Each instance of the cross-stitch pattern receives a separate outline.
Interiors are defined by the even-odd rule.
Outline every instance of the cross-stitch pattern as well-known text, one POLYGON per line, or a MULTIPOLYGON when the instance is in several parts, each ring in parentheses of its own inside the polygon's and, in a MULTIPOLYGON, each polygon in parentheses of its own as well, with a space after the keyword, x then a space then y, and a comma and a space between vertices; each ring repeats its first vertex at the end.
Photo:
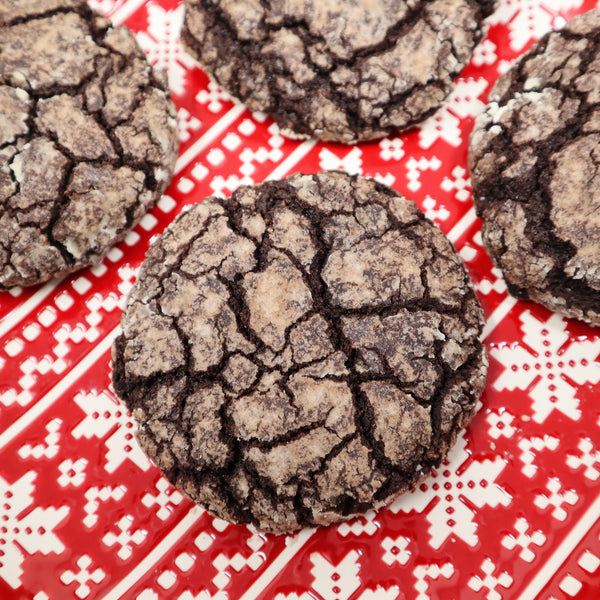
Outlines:
POLYGON ((178 43, 184 8, 181 0, 90 0, 90 4, 118 24, 128 24, 152 63, 167 70, 172 97, 178 109, 181 148, 174 179, 162 198, 133 231, 96 266, 40 286, 0 293, 0 599, 55 600, 162 600, 446 600, 596 600, 600 592, 600 331, 508 295, 501 275, 484 252, 466 165, 468 139, 476 115, 483 110, 491 85, 530 44, 548 30, 599 4, 596 0, 501 0, 489 21, 489 31, 446 102, 430 119, 410 132, 355 147, 286 139, 267 115, 251 112, 214 85, 178 43), (376 178, 411 198, 451 239, 468 267, 488 320, 482 336, 489 349, 490 369, 479 412, 440 468, 416 489, 384 509, 329 528, 305 529, 291 536, 271 536, 212 517, 170 485, 137 447, 133 417, 116 401, 110 382, 110 346, 118 334, 121 310, 149 244, 183 209, 209 195, 228 196, 240 185, 281 178, 295 171, 310 173, 323 169, 339 169, 376 178))

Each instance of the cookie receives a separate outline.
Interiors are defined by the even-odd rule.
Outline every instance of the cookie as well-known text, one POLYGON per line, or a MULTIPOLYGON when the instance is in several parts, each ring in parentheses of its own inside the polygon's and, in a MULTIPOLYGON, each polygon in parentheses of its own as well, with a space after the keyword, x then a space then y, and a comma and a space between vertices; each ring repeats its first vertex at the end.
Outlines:
POLYGON ((469 61, 475 46, 482 37, 482 21, 493 9, 494 0, 378 0, 271 0, 185 0, 186 14, 182 37, 185 47, 220 85, 255 110, 270 113, 287 135, 302 138, 315 136, 324 140, 350 143, 379 138, 396 129, 403 130, 417 124, 433 113, 450 92, 455 78, 469 61))
POLYGON ((137 436, 142 447, 175 486, 216 515, 236 523, 251 523, 265 532, 284 533, 309 525, 326 525, 384 505, 419 482, 445 457, 459 430, 470 421, 483 388, 487 367, 486 350, 478 340, 484 318, 465 267, 444 235, 416 207, 394 191, 369 179, 336 173, 294 175, 282 181, 239 188, 228 201, 209 198, 177 218, 149 250, 122 317, 122 333, 113 346, 113 387, 140 424, 137 436))
POLYGON ((88 8, 84 0, 3 0, 0 4, 0 289, 32 285, 100 261, 111 246, 124 237, 161 195, 171 178, 178 149, 176 114, 168 94, 166 78, 151 69, 130 31, 124 27, 112 27, 108 20, 88 8))
POLYGON ((549 33, 533 46, 496 84, 491 92, 489 105, 477 119, 470 143, 469 164, 477 213, 483 220, 483 239, 486 250, 503 273, 509 290, 515 296, 532 300, 562 314, 600 326, 600 177, 597 172, 600 159, 600 93, 598 88, 600 65, 600 11, 596 10, 574 18, 562 31, 549 33))

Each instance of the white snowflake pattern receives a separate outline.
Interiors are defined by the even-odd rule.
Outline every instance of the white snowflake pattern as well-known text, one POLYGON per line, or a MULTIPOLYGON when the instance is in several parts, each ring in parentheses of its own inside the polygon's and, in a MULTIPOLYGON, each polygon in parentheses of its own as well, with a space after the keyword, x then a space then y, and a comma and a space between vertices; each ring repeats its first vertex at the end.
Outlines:
POLYGON ((584 467, 583 472, 584 476, 592 481, 596 481, 600 475, 600 452, 596 450, 592 441, 588 438, 581 438, 578 447, 580 455, 571 454, 567 455, 566 462, 568 466, 576 470, 584 467))
POLYGON ((150 2, 147 9, 148 15, 148 27, 146 31, 140 32, 137 36, 138 42, 147 55, 149 62, 155 66, 166 71, 169 78, 169 84, 174 93, 181 95, 185 90, 185 78, 186 70, 190 69, 195 63, 192 57, 184 51, 179 41, 179 36, 183 22, 184 14, 184 8, 183 4, 172 10, 167 10, 156 4, 150 2))
POLYGON ((524 438, 519 441, 518 446, 521 451, 519 458, 523 464, 521 470, 524 475, 529 478, 533 478, 537 473, 539 469, 536 463, 536 457, 541 451, 546 450, 556 451, 560 443, 560 439, 545 434, 543 438, 539 437, 524 438))
POLYGON ((468 117, 475 117, 484 109, 485 104, 480 98, 488 84, 484 78, 469 78, 465 79, 459 79, 456 83, 452 93, 444 104, 440 107, 436 113, 429 118, 421 125, 419 133, 419 145, 425 149, 429 149, 436 141, 441 140, 453 147, 459 147, 462 142, 461 123, 460 119, 464 119, 468 117))
POLYGON ((385 138, 379 142, 380 149, 380 156, 384 161, 388 161, 392 160, 397 161, 401 160, 405 154, 403 138, 394 137, 396 138, 385 138))
POLYGON ((600 353, 600 339, 569 340, 566 321, 556 314, 544 322, 537 319, 528 311, 524 311, 519 317, 524 335, 522 339, 523 344, 513 344, 492 348, 490 354, 504 366, 504 370, 493 383, 493 387, 499 391, 528 390, 532 385, 529 395, 533 401, 533 420, 538 423, 543 423, 554 410, 558 410, 571 419, 576 420, 580 419, 579 401, 576 397, 577 387, 586 383, 597 384, 600 380, 600 364, 596 360, 600 353))
POLYGON ((485 39, 474 49, 472 61, 474 65, 478 66, 487 65, 492 65, 497 59, 497 55, 496 53, 497 47, 490 39, 485 39))
POLYGON ((351 175, 358 174, 362 174, 362 151, 359 147, 354 147, 342 157, 340 157, 327 148, 323 148, 319 154, 320 164, 320 168, 324 170, 342 170, 351 175))
POLYGON ((346 600, 360 587, 361 583, 359 575, 360 565, 358 561, 360 554, 355 550, 351 550, 337 565, 333 565, 323 556, 319 553, 315 552, 310 555, 310 559, 313 564, 311 571, 313 578, 312 588, 325 600, 346 600))
POLYGON ((427 195, 422 204, 422 209, 426 217, 431 220, 439 222, 443 222, 450 216, 450 212, 442 205, 438 206, 438 201, 428 195, 427 195))
POLYGON ((378 527, 376 524, 376 517, 377 513, 373 510, 369 510, 362 516, 347 522, 341 523, 338 527, 338 531, 341 536, 345 537, 351 534, 358 536, 365 534, 370 536, 374 534, 378 531, 378 527))
POLYGON ((92 559, 87 555, 82 555, 76 563, 78 571, 73 571, 69 569, 65 571, 61 574, 60 579, 66 586, 74 583, 78 584, 74 592, 77 597, 82 599, 87 597, 91 591, 89 583, 99 584, 105 578, 106 574, 101 568, 97 568, 92 571, 88 570, 92 563, 92 559))
POLYGON ((481 564, 480 568, 483 575, 476 575, 471 578, 468 583, 469 588, 477 592, 483 589, 488 589, 485 598, 488 600, 500 600, 504 596, 497 590, 501 587, 508 590, 512 585, 514 580, 507 572, 502 572, 497 576, 495 576, 496 566, 489 558, 485 558, 481 564))
POLYGON ((429 586, 427 579, 437 580, 441 577, 448 579, 454 574, 454 566, 448 562, 440 565, 433 563, 434 564, 419 565, 414 569, 413 573, 416 579, 414 587, 418 592, 416 600, 431 600, 432 596, 427 593, 429 586))
POLYGON ((27 512, 33 503, 35 472, 29 471, 11 485, 0 476, 0 521, 2 525, 0 532, 0 541, 2 553, 0 555, 0 577, 13 589, 20 587, 20 577, 23 573, 21 566, 25 558, 22 549, 31 555, 39 552, 45 556, 51 553, 60 554, 64 551, 65 546, 52 530, 66 517, 69 511, 68 506, 42 508, 38 505, 31 512, 27 512), (28 514, 20 516, 24 511, 28 514))
POLYGON ((58 417, 50 421, 45 425, 48 432, 43 441, 38 443, 34 446, 30 443, 25 444, 19 448, 18 452, 20 457, 25 459, 32 457, 37 460, 42 457, 49 458, 53 458, 59 451, 59 441, 61 436, 59 432, 62 422, 58 417))
POLYGON ((420 513, 426 512, 426 518, 429 523, 430 545, 437 550, 451 536, 456 536, 472 547, 478 542, 475 514, 470 505, 480 508, 486 506, 494 508, 500 505, 508 506, 512 499, 496 481, 507 462, 499 456, 481 461, 474 461, 458 473, 459 469, 470 456, 466 449, 466 441, 463 433, 458 439, 447 460, 437 473, 431 476, 414 492, 402 496, 391 505, 390 509, 395 513, 416 511, 420 513), (462 500, 468 500, 469 506, 462 500))
POLYGON ((412 156, 406 163, 407 172, 406 176, 409 182, 407 187, 414 192, 421 188, 422 184, 420 180, 421 175, 425 170, 437 171, 442 163, 435 155, 430 160, 425 157, 421 157, 418 161, 412 156))
POLYGON ((96 437, 103 439, 106 435, 105 444, 107 448, 105 468, 111 474, 126 460, 130 460, 139 468, 144 471, 148 470, 150 463, 138 444, 134 436, 136 425, 131 415, 111 397, 103 391, 99 394, 93 392, 88 394, 78 393, 73 400, 86 414, 86 418, 73 429, 72 434, 76 439, 96 437))
POLYGON ((516 51, 521 51, 530 40, 539 38, 549 30, 558 28, 565 23, 561 18, 555 16, 559 10, 567 10, 579 8, 583 4, 583 0, 500 0, 497 9, 489 18, 490 25, 503 24, 508 25, 509 31, 510 48, 516 51))
POLYGON ((529 533, 530 525, 523 517, 518 517, 513 526, 514 532, 504 536, 501 541, 502 546, 510 550, 515 550, 518 554, 519 558, 528 563, 530 563, 534 560, 536 555, 531 546, 543 547, 547 539, 541 531, 537 530, 529 533))

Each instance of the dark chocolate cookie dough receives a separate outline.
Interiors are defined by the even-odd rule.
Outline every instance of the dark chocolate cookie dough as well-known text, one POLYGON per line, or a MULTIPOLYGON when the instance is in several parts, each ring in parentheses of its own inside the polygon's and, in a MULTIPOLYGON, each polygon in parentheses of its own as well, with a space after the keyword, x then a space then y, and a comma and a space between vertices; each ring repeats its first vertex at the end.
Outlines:
POLYGON ((487 109, 477 120, 471 140, 469 162, 477 211, 483 220, 483 241, 488 252, 503 272, 510 292, 516 296, 528 298, 565 315, 600 325, 600 149, 600 11, 593 11, 575 18, 561 31, 548 34, 532 47, 493 87, 487 109))
POLYGON ((352 143, 384 136, 394 129, 406 129, 420 122, 435 111, 449 93, 454 79, 469 61, 474 47, 482 37, 482 20, 494 8, 492 0, 186 0, 186 15, 182 39, 187 49, 216 81, 252 109, 270 113, 286 133, 295 137, 316 136, 325 140, 352 143))
POLYGON ((239 189, 228 201, 209 198, 177 218, 148 252, 122 318, 122 333, 113 346, 113 387, 141 424, 137 434, 142 447, 176 486, 217 515, 238 523, 252 523, 264 531, 282 533, 307 525, 332 523, 387 503, 422 480, 446 455, 459 430, 470 421, 483 388, 487 366, 486 350, 478 340, 484 317, 463 264, 444 235, 411 202, 376 182, 336 172, 300 176, 239 189))
POLYGON ((178 147, 175 108, 168 99, 166 80, 151 69, 130 31, 124 27, 113 28, 108 20, 89 9, 83 0, 1 0, 0 5, 0 289, 31 285, 99 261, 108 249, 128 232, 161 194, 171 178, 178 147))

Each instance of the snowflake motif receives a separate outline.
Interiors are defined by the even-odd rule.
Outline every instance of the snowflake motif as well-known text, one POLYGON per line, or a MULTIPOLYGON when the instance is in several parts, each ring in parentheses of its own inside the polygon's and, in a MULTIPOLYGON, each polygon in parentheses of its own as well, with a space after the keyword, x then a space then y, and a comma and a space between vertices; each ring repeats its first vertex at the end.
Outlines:
POLYGON ((444 221, 450 216, 450 212, 442 205, 437 208, 438 202, 434 199, 427 195, 422 204, 422 209, 426 217, 427 218, 433 221, 440 222, 444 221))
POLYGON ((325 147, 319 152, 320 165, 321 170, 342 170, 351 175, 362 174, 362 150, 355 146, 342 158, 341 158, 325 147))
POLYGON ((564 11, 581 7, 583 0, 500 0, 498 7, 489 19, 490 25, 503 24, 508 25, 509 30, 510 48, 516 51, 521 51, 530 40, 537 39, 550 30, 564 24, 564 20, 554 16, 559 11, 564 11))
POLYGON ((310 555, 310 559, 313 564, 311 571, 313 578, 312 588, 325 600, 346 600, 360 587, 361 583, 359 575, 360 565, 358 561, 360 557, 359 553, 355 550, 351 550, 337 565, 333 565, 323 556, 319 553, 315 552, 310 555))
POLYGON ((486 419, 490 425, 488 431, 488 435, 492 438, 496 440, 502 436, 508 438, 512 437, 516 430, 512 425, 514 418, 514 416, 505 410, 498 413, 493 411, 489 413, 486 419))
POLYGON ((415 600, 431 600, 432 598, 427 592, 429 585, 426 578, 436 580, 441 576, 448 580, 454 573, 454 566, 448 562, 441 565, 435 564, 419 565, 414 569, 413 573, 417 581, 413 587, 419 592, 415 600))
POLYGON ((456 536, 473 548, 478 542, 476 531, 475 514, 470 505, 480 508, 487 506, 494 508, 499 505, 508 506, 512 498, 495 482, 507 463, 499 455, 492 460, 473 461, 458 474, 459 469, 471 456, 466 450, 466 440, 462 432, 442 469, 432 475, 414 492, 402 496, 389 507, 395 513, 416 511, 420 513, 427 511, 426 518, 429 523, 430 545, 437 550, 451 536, 456 536), (462 500, 468 500, 469 506, 462 500))
POLYGON ((562 484, 558 478, 548 478, 546 486, 549 493, 540 494, 535 497, 534 504, 542 509, 548 509, 553 508, 551 516, 557 520, 562 522, 567 518, 568 514, 563 506, 567 504, 574 507, 580 497, 572 490, 568 490, 562 491, 562 484))
POLYGON ((456 148, 460 146, 462 142, 459 119, 448 111, 445 105, 421 124, 419 132, 419 145, 424 149, 429 149, 436 142, 441 139, 451 146, 456 148))
POLYGON ((168 73, 170 87, 175 94, 182 95, 185 91, 185 78, 186 70, 191 68, 195 63, 194 59, 184 51, 179 41, 179 35, 182 27, 184 15, 184 8, 183 4, 172 10, 166 10, 157 4, 149 3, 147 10, 148 14, 148 30, 138 33, 137 38, 140 45, 145 52, 150 63, 168 73))
POLYGON ((146 493, 142 499, 142 503, 149 509, 153 508, 153 505, 158 505, 156 512, 156 516, 163 521, 169 518, 173 513, 173 507, 179 505, 183 499, 182 495, 178 490, 174 489, 163 476, 154 484, 159 493, 155 496, 150 493, 146 493))
POLYGON ((178 110, 178 124, 179 138, 181 142, 187 142, 192 136, 192 131, 198 131, 201 126, 201 121, 194 116, 184 107, 180 107, 178 110))
MULTIPOLYGON (((201 104, 207 104, 208 110, 213 113, 217 113, 221 111, 223 107, 223 102, 231 102, 232 98, 227 92, 223 90, 214 82, 210 81, 208 84, 207 89, 203 89, 199 91, 195 98, 196 101, 201 104)), ((252 116, 257 117, 257 112, 252 116)))
POLYGON ((48 433, 44 439, 44 441, 39 443, 34 446, 29 443, 21 446, 18 451, 20 457, 24 459, 31 457, 38 459, 42 457, 49 458, 53 458, 58 453, 60 436, 59 430, 62 423, 61 419, 56 418, 50 421, 46 425, 46 429, 48 433))
POLYGON ((86 394, 78 393, 73 400, 86 414, 86 418, 73 429, 72 434, 76 439, 96 437, 104 439, 112 430, 112 433, 104 440, 107 448, 105 469, 110 473, 114 472, 126 459, 130 460, 139 468, 144 471, 148 470, 150 466, 149 461, 139 446, 134 436, 136 425, 131 414, 106 393, 103 392, 99 394, 93 393, 86 394))
POLYGON ((515 344, 492 348, 490 354, 504 366, 504 370, 492 385, 497 391, 533 388, 528 392, 533 401, 533 420, 538 423, 543 423, 554 410, 558 410, 571 419, 577 421, 580 417, 579 402, 576 397, 577 387, 586 383, 597 384, 600 380, 600 365, 596 360, 600 352, 600 339, 572 340, 569 344, 569 335, 566 330, 568 324, 557 313, 543 323, 528 311, 524 311, 520 316, 524 346, 515 344))
POLYGON ((77 487, 83 483, 85 479, 85 468, 87 464, 87 459, 78 459, 76 462, 71 459, 66 459, 60 464, 58 468, 61 474, 57 480, 58 484, 62 487, 66 487, 70 485, 77 487))
POLYGON ((592 481, 596 481, 600 475, 600 452, 596 450, 592 441, 588 438, 581 438, 578 447, 581 454, 580 456, 569 454, 567 457, 566 462, 568 466, 574 469, 585 467, 584 472, 584 476, 592 481))
POLYGON ((0 522, 2 526, 0 530, 0 576, 12 589, 17 589, 20 585, 20 577, 23 573, 21 566, 25 558, 21 549, 25 550, 30 555, 39 552, 45 556, 51 553, 60 554, 64 551, 65 547, 58 537, 53 533, 53 529, 65 518, 69 511, 68 506, 42 508, 38 506, 32 511, 19 519, 20 514, 27 511, 33 503, 34 480, 37 474, 31 470, 11 485, 0 476, 0 522))
POLYGON ((496 589, 500 586, 507 589, 513 584, 513 579, 508 573, 503 572, 497 577, 492 574, 496 571, 496 566, 489 558, 485 558, 481 564, 480 568, 483 573, 483 578, 477 575, 472 577, 468 583, 469 588, 477 592, 483 589, 487 589, 486 600, 501 600, 502 596, 496 589))
POLYGON ((393 160, 398 161, 402 159, 405 154, 403 147, 404 143, 402 138, 397 137, 392 139, 388 138, 385 138, 378 143, 381 149, 380 154, 381 159, 385 161, 393 160))
POLYGON ((108 547, 117 546, 117 555, 123 560, 127 560, 133 553, 133 544, 138 546, 144 542, 148 532, 142 529, 132 531, 131 526, 133 519, 130 515, 122 517, 117 524, 117 531, 110 531, 103 536, 102 541, 108 547))
POLYGON ((535 558, 535 554, 530 547, 533 544, 539 547, 543 546, 547 538, 541 531, 537 530, 530 534, 527 533, 530 527, 529 523, 522 517, 517 519, 514 525, 514 529, 516 533, 505 535, 501 541, 502 546, 510 550, 516 549, 519 550, 518 557, 530 564, 535 558))
POLYGON ((445 177, 440 186, 443 190, 449 193, 454 191, 454 196, 459 202, 464 202, 470 199, 471 195, 471 182, 466 170, 462 166, 458 165, 453 168, 451 174, 453 178, 445 177))
POLYGON ((452 147, 459 147, 462 142, 461 124, 460 120, 469 117, 475 118, 485 107, 485 103, 479 99, 487 87, 487 81, 483 78, 476 79, 468 78, 458 80, 450 96, 434 115, 424 121, 420 128, 419 135, 419 145, 425 149, 429 149, 437 140, 442 140, 452 147))
POLYGON ((350 521, 341 523, 338 527, 338 531, 341 536, 345 537, 351 534, 358 536, 365 534, 370 536, 377 532, 378 528, 374 521, 376 517, 376 512, 372 510, 368 510, 363 516, 350 521))
POLYGON ((436 156, 434 156, 429 160, 425 157, 421 157, 418 161, 412 156, 406 163, 407 172, 406 176, 409 182, 407 187, 413 192, 419 190, 422 184, 420 180, 421 173, 427 170, 437 171, 442 163, 436 156))
POLYGON ((394 539, 389 537, 385 537, 381 544, 385 552, 382 559, 389 567, 395 562, 404 565, 408 562, 411 556, 411 552, 407 549, 411 541, 410 539, 401 535, 394 539))
POLYGON ((88 570, 92 563, 92 559, 87 555, 82 555, 76 563, 79 570, 75 572, 67 570, 61 574, 60 579, 65 585, 69 585, 74 582, 79 584, 77 588, 74 592, 78 598, 85 598, 89 595, 91 590, 88 584, 91 582, 98 584, 105 578, 106 574, 102 569, 98 568, 92 571, 88 570))
POLYGON ((497 267, 493 267, 490 272, 490 276, 494 278, 484 277, 476 284, 476 289, 484 295, 488 295, 492 292, 499 294, 504 294, 507 289, 505 280, 504 280, 502 272, 497 267))
POLYGON ((535 464, 536 454, 545 449, 555 451, 558 447, 560 443, 559 439, 545 434, 543 438, 538 437, 534 437, 527 439, 523 439, 519 442, 518 447, 522 451, 519 458, 523 464, 521 470, 524 475, 529 478, 533 478, 538 471, 538 467, 535 464))
POLYGON ((491 40, 485 39, 479 44, 474 49, 472 61, 475 66, 492 65, 497 59, 496 51, 497 47, 491 40))

